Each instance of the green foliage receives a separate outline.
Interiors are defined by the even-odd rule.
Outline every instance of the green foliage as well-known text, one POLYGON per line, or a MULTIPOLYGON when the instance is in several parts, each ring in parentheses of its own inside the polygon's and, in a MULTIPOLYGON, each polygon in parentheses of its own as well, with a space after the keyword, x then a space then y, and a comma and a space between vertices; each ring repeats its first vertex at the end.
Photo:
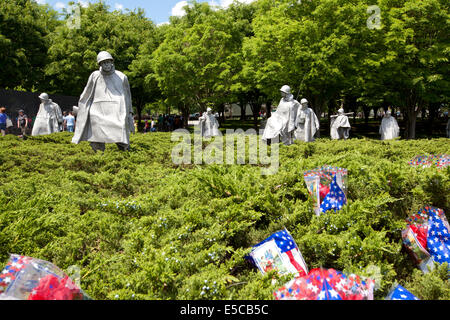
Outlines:
POLYGON ((108 145, 105 154, 95 154, 86 142, 76 146, 70 143, 71 133, 62 133, 30 138, 24 141, 8 135, 0 141, 0 262, 5 263, 10 253, 23 254, 51 261, 66 271, 72 264, 81 267, 81 286, 94 299, 273 299, 272 291, 290 279, 278 279, 275 273, 263 276, 245 258, 253 245, 286 226, 296 241, 310 269, 322 266, 377 278, 376 299, 383 299, 395 282, 403 284, 421 299, 449 299, 448 281, 441 268, 425 276, 418 271, 401 244, 401 233, 407 217, 425 205, 433 205, 449 212, 449 169, 440 171, 435 168, 417 169, 409 166, 408 161, 418 153, 449 153, 446 139, 386 142, 363 139, 344 141, 319 140, 312 145, 298 142, 291 147, 280 146, 280 169, 274 176, 262 176, 259 166, 246 165, 176 166, 172 163, 171 152, 176 143, 170 141, 170 135, 163 133, 132 135, 131 152, 119 152, 115 145, 108 145), (349 169, 349 203, 342 211, 316 217, 301 173, 326 164, 349 169))
POLYGON ((16 87, 21 87, 31 90, 41 82, 44 78, 44 69, 48 61, 46 53, 50 45, 48 37, 58 24, 56 12, 47 6, 42 6, 33 1, 25 0, 5 0, 0 2, 0 63, 2 71, 0 74, 0 88, 14 89, 16 87))

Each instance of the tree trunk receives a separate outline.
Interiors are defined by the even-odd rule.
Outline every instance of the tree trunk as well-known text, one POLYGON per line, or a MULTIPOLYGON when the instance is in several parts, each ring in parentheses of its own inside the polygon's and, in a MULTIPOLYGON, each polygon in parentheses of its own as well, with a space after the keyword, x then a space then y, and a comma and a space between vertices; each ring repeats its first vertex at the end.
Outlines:
POLYGON ((415 139, 416 135, 415 128, 416 130, 416 124, 417 114, 414 112, 406 112, 405 123, 406 125, 405 138, 409 140, 415 139))
POLYGON ((142 122, 142 115, 143 103, 143 99, 138 99, 136 106, 137 120, 137 128, 138 132, 140 132, 142 131, 144 126, 142 122))
POLYGON ((367 128, 369 120, 371 108, 367 107, 368 106, 363 106, 363 107, 364 121, 367 128))
POLYGON ((221 124, 225 123, 225 105, 224 103, 219 106, 220 125, 221 124))
POLYGON ((429 109, 429 113, 427 133, 428 133, 430 137, 433 135, 434 123, 434 121, 437 115, 437 111, 439 107, 439 102, 438 104, 434 103, 435 104, 430 104, 429 109))
POLYGON ((190 112, 189 108, 184 104, 181 109, 182 109, 183 121, 183 128, 187 129, 188 128, 188 124, 190 112))
POLYGON ((261 105, 257 102, 251 102, 250 105, 252 110, 254 122, 254 128, 257 132, 259 126, 258 121, 259 113, 261 109, 261 105))
POLYGON ((240 101, 241 116, 240 119, 242 121, 246 121, 246 103, 244 101, 240 101))
POLYGON ((417 138, 416 137, 416 122, 418 113, 420 112, 419 103, 418 99, 416 99, 413 93, 411 93, 407 95, 405 93, 406 102, 405 104, 406 108, 404 111, 404 115, 406 128, 405 133, 405 138, 409 140, 417 138))
POLYGON ((272 101, 266 101, 266 117, 267 119, 270 118, 272 111, 272 101))
MULTIPOLYGON (((312 97, 312 104, 310 104, 310 106, 313 110, 320 122, 322 116, 322 112, 325 110, 326 100, 320 96, 316 96, 318 95, 312 97)), ((321 133, 320 130, 319 130, 316 135, 317 139, 321 137, 321 133)))

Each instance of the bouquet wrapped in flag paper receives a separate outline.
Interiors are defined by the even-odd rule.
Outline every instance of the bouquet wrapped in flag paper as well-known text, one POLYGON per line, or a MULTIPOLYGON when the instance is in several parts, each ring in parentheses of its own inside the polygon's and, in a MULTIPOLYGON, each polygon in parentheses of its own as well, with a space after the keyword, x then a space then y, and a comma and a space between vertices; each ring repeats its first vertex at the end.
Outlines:
POLYGON ((450 165, 450 155, 446 154, 442 154, 438 155, 421 155, 415 156, 411 161, 410 159, 409 165, 415 167, 428 168, 434 166, 440 169, 443 169, 450 165))
POLYGON ((410 292, 400 285, 396 285, 390 292, 387 296, 385 300, 420 300, 410 292))
POLYGON ((450 227, 444 212, 442 209, 431 207, 425 207, 416 214, 410 217, 407 221, 408 227, 402 231, 402 237, 404 245, 416 263, 423 272, 428 272, 428 267, 433 268, 433 262, 443 263, 446 262, 450 264, 450 227))
POLYGON ((347 183, 348 173, 347 169, 329 166, 326 166, 312 170, 304 172, 304 179, 308 190, 313 200, 314 208, 316 215, 327 212, 328 210, 332 210, 336 211, 341 209, 347 202, 347 183))
POLYGON ((38 259, 16 255, 11 255, 9 261, 6 266, 0 274, 0 299, 5 300, 91 300, 81 289, 77 287, 65 273, 57 267, 49 262, 38 259))
POLYGON ((291 281, 281 288, 275 291, 274 294, 276 300, 373 300, 373 293, 375 282, 370 279, 363 281, 358 275, 352 275, 348 276, 341 272, 333 269, 328 269, 320 268, 311 270, 308 276, 298 277, 291 281))
POLYGON ((298 276, 306 275, 308 271, 306 264, 301 253, 292 237, 286 229, 272 235, 268 238, 255 246, 248 257, 259 270, 264 274, 275 269, 280 275, 292 274, 298 276))

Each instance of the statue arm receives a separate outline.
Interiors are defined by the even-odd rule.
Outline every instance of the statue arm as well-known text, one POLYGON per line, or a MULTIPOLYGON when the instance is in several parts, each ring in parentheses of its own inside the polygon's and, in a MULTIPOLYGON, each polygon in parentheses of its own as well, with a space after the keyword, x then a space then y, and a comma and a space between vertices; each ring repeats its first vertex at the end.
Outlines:
POLYGON ((129 124, 130 130, 133 133, 135 133, 134 116, 133 108, 132 105, 131 90, 127 75, 124 75, 124 82, 125 100, 127 111, 127 116, 129 124))
POLYGON ((92 95, 92 93, 94 89, 95 79, 94 81, 95 73, 92 73, 88 80, 86 87, 85 87, 83 92, 80 97, 79 103, 79 107, 87 104, 92 95))
POLYGON ((63 117, 61 109, 59 105, 57 104, 55 104, 56 113, 58 122, 61 123, 63 122, 63 117))

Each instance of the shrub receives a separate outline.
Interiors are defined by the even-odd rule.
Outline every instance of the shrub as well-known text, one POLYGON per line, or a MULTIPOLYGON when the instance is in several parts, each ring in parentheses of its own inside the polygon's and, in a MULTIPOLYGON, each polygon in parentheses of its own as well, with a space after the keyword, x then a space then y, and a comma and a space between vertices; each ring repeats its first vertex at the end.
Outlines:
POLYGON ((411 168, 407 162, 417 154, 449 153, 447 139, 384 142, 366 139, 335 141, 320 139, 313 144, 297 143, 291 147, 280 146, 280 170, 273 176, 262 176, 259 166, 245 165, 175 166, 170 159, 174 144, 167 133, 133 135, 131 152, 125 153, 118 151, 115 145, 108 145, 105 154, 94 154, 86 142, 76 146, 70 143, 71 135, 67 133, 33 138, 23 141, 10 137, 0 139, 0 262, 6 262, 11 252, 51 261, 66 271, 72 264, 81 267, 81 286, 93 299, 273 299, 272 291, 289 279, 278 279, 276 285, 272 283, 273 274, 263 276, 244 259, 252 246, 274 233, 286 227, 295 239, 310 269, 321 266, 377 278, 376 299, 383 299, 395 281, 403 284, 421 299, 449 299, 448 280, 437 270, 427 276, 418 271, 401 245, 401 232, 407 217, 425 205, 434 205, 449 213, 449 170, 411 168), (349 201, 341 212, 315 217, 303 177, 303 172, 324 165, 340 166, 349 169, 348 195, 349 201))

